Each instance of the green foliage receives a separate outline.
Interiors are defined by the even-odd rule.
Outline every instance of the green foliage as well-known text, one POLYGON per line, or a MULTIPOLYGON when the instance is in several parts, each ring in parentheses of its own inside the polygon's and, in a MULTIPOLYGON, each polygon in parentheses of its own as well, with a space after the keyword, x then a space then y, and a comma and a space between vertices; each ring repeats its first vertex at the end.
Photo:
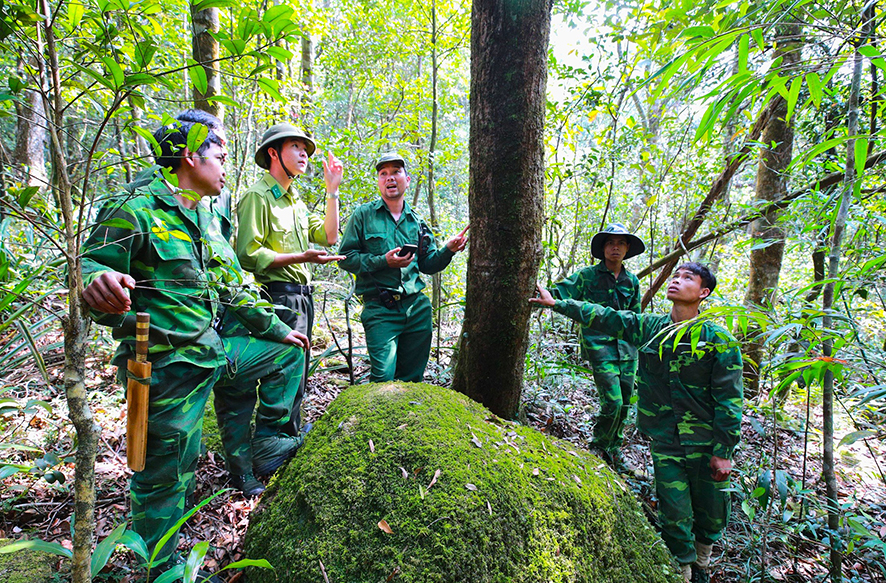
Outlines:
MULTIPOLYGON (((315 581, 325 572, 330 580, 379 581, 395 573, 399 581, 675 581, 666 552, 624 485, 596 458, 525 427, 499 420, 461 394, 426 384, 375 384, 352 387, 342 393, 315 425, 297 456, 274 480, 250 523, 246 548, 250 555, 264 557, 295 581, 315 581)), ((249 574, 252 581, 274 580, 269 574, 249 574)))

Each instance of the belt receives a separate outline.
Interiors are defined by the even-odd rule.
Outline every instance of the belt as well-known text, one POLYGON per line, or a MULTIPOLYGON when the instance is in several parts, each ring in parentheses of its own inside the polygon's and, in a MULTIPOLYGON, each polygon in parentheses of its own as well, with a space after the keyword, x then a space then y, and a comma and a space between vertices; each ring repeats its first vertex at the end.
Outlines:
POLYGON ((306 295, 311 295, 314 290, 314 286, 275 281, 273 282, 260 284, 271 293, 292 293, 306 295))
MULTIPOLYGON (((363 295, 362 297, 363 301, 373 301, 377 302, 380 301, 379 295, 363 295)), ((391 298, 395 301, 399 301, 409 296, 399 293, 392 293, 391 298)))

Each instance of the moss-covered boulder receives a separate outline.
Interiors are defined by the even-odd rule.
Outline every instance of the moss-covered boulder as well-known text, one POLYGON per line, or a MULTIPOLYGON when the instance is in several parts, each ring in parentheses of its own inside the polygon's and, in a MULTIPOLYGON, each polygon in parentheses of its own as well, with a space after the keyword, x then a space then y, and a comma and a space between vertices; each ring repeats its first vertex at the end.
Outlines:
MULTIPOLYGON (((58 561, 58 557, 47 553, 29 550, 18 550, 8 554, 0 554, 0 580, 4 583, 48 583, 54 580, 54 575, 56 571, 55 565, 58 561)), ((14 542, 8 539, 0 539, 0 548, 14 542)))
POLYGON ((249 583, 283 581, 316 583, 326 578, 333 583, 382 582, 655 582, 678 581, 663 543, 645 519, 625 485, 595 457, 529 428, 500 420, 482 406, 458 393, 430 385, 393 383, 357 386, 345 390, 316 424, 295 458, 272 482, 259 508, 252 515, 246 541, 247 557, 267 559, 277 570, 251 570, 249 583))

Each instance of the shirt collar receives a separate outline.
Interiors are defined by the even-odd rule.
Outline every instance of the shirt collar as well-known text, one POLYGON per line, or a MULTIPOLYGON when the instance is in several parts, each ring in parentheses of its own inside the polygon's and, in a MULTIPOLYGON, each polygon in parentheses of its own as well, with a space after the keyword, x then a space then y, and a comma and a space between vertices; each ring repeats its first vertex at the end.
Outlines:
POLYGON ((275 178, 267 170, 262 179, 262 181, 269 192, 273 195, 276 200, 278 200, 287 194, 292 194, 291 190, 292 186, 290 185, 290 190, 284 190, 275 178))

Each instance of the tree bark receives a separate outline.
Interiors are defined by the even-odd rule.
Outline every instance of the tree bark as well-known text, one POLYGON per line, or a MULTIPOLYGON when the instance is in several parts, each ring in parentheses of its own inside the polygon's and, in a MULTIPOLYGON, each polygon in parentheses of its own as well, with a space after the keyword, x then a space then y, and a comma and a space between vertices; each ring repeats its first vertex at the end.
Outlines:
MULTIPOLYGON (((13 155, 13 163, 16 168, 17 178, 30 186, 35 186, 45 192, 48 188, 48 178, 46 170, 45 150, 46 136, 46 124, 45 113, 42 95, 37 91, 24 89, 22 101, 15 101, 16 117, 16 140, 13 155)), ((19 58, 19 69, 23 68, 24 62, 19 58)))
POLYGON ((219 13, 218 8, 210 8, 203 10, 195 11, 193 2, 191 6, 192 24, 192 52, 193 58, 202 68, 205 73, 207 86, 205 94, 194 85, 194 108, 206 111, 222 119, 224 115, 223 105, 216 101, 209 101, 210 98, 221 94, 219 67, 219 59, 220 53, 219 44, 211 34, 219 32, 219 13))
MULTIPOLYGON (((753 239, 764 241, 765 245, 756 246, 750 252, 749 280, 744 302, 747 307, 764 307, 774 304, 785 247, 785 230, 777 223, 781 212, 774 206, 770 210, 752 222, 749 233, 753 239)), ((793 124, 787 118, 787 101, 778 100, 767 125, 762 132, 760 154, 756 176, 755 199, 761 205, 782 199, 787 193, 787 169, 792 159, 793 141, 793 124)), ((789 73, 796 68, 801 56, 800 33, 800 24, 789 22, 777 27, 773 59, 782 61, 781 68, 789 73)), ((753 398, 760 392, 759 370, 763 355, 763 344, 755 338, 759 331, 750 330, 748 336, 749 340, 745 345, 744 373, 746 381, 746 398, 753 398)))
POLYGON ((313 128, 313 112, 312 107, 313 103, 314 81, 313 69, 314 55, 314 43, 309 33, 306 32, 301 41, 301 95, 300 106, 303 126, 307 129, 313 128))
POLYGON ((452 387, 487 406, 497 415, 513 419, 519 407, 528 334, 529 306, 527 300, 533 293, 539 264, 542 257, 541 230, 543 219, 544 165, 544 110, 546 102, 547 54, 552 3, 548 0, 476 0, 472 6, 470 121, 470 175, 471 249, 468 261, 465 317, 452 387))

